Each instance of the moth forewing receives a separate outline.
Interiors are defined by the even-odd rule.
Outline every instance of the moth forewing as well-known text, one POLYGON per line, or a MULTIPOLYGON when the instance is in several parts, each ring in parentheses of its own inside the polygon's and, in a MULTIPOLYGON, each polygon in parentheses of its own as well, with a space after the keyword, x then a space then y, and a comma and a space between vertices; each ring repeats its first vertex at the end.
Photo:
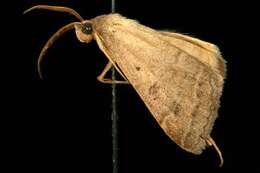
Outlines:
POLYGON ((99 16, 93 19, 93 24, 97 33, 102 37, 102 43, 106 50, 105 55, 108 51, 111 58, 119 67, 140 96, 157 121, 169 137, 184 149, 195 154, 200 154, 206 145, 206 139, 210 137, 210 133, 217 115, 217 110, 222 89, 223 81, 219 76, 218 71, 214 69, 212 63, 214 59, 220 58, 218 54, 197 44, 192 39, 189 43, 186 38, 184 43, 177 44, 171 41, 169 34, 162 35, 157 31, 142 25, 132 20, 127 19, 117 14, 111 14, 104 16, 99 16), (192 46, 202 50, 192 52, 187 50, 192 46), (199 55, 203 55, 203 58, 199 59, 199 55), (183 44, 185 48, 180 45, 183 44))

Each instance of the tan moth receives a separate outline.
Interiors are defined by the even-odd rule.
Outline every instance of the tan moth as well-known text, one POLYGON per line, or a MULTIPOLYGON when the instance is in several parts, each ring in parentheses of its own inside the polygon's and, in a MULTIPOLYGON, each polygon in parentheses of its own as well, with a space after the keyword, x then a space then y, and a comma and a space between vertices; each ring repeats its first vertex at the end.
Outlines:
POLYGON ((79 41, 87 43, 94 39, 109 61, 103 71, 97 78, 99 81, 104 83, 131 84, 142 99, 158 123, 167 135, 177 144, 183 149, 194 154, 201 154, 204 148, 208 145, 213 145, 219 155, 222 167, 223 161, 221 152, 210 135, 216 118, 218 113, 219 104, 225 77, 225 62, 216 46, 210 43, 178 33, 161 31, 155 30, 140 24, 134 20, 128 19, 118 14, 110 14, 98 16, 90 20, 84 20, 77 12, 70 8, 57 6, 37 5, 25 11, 25 13, 35 9, 45 9, 70 13, 80 20, 80 22, 74 22, 66 25, 57 31, 48 41, 43 48, 39 56, 38 63, 38 72, 42 79, 40 64, 47 50, 54 42, 57 39, 68 30, 75 29, 76 35, 79 41), (115 68, 125 80, 123 81, 113 80, 104 78, 111 67, 115 68))

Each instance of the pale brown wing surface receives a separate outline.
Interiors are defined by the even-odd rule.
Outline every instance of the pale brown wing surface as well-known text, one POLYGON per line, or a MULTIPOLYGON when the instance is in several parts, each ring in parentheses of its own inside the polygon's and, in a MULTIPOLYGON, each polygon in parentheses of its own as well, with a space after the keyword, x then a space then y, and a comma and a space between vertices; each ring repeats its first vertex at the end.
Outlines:
POLYGON ((138 93, 152 114, 168 136, 180 146, 184 149, 195 154, 200 154, 206 145, 205 141, 209 136, 216 118, 219 105, 219 98, 222 91, 223 81, 223 77, 215 70, 210 66, 199 60, 196 54, 183 50, 169 41, 169 36, 139 24, 132 20, 127 19, 117 14, 110 14, 97 17, 92 20, 95 32, 97 33, 95 37, 99 45, 106 55, 110 55, 110 60, 117 65, 138 93))
POLYGON ((191 54, 203 63, 210 66, 211 68, 224 77, 225 77, 226 68, 225 64, 225 60, 223 59, 219 50, 217 46, 213 44, 185 35, 173 32, 161 31, 161 35, 162 33, 164 35, 163 39, 169 42, 179 48, 181 48, 189 54, 191 54))

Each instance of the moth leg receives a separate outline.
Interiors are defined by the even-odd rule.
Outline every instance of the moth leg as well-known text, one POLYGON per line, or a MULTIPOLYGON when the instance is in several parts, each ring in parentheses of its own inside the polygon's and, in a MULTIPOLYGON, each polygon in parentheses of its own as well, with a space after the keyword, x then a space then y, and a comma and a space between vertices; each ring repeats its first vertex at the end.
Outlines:
POLYGON ((97 78, 97 80, 103 83, 110 84, 129 84, 129 82, 127 80, 123 81, 114 80, 110 79, 106 79, 104 78, 106 74, 111 68, 113 65, 110 61, 109 61, 102 72, 97 78))
POLYGON ((220 164, 219 167, 222 167, 224 162, 224 160, 222 156, 222 154, 220 150, 214 140, 210 137, 207 139, 206 140, 206 141, 209 146, 213 146, 217 152, 219 156, 220 160, 220 164))

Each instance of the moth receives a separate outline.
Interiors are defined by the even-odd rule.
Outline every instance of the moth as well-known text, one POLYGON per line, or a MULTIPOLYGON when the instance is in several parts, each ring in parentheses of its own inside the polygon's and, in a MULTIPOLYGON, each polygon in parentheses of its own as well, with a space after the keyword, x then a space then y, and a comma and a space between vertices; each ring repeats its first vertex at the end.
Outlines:
POLYGON ((70 8, 57 6, 37 5, 25 11, 24 13, 37 9, 46 9, 55 11, 66 12, 76 17, 79 21, 68 24, 57 31, 47 42, 40 53, 38 61, 38 72, 42 79, 41 67, 40 65, 47 50, 61 35, 70 30, 75 29, 76 35, 80 42, 88 43, 94 39, 109 61, 102 72, 97 78, 100 82, 111 84, 131 84, 147 106, 153 116, 164 131, 173 141, 183 149, 194 154, 201 154, 207 145, 213 145, 217 152, 220 158, 220 166, 224 165, 221 152, 210 135, 217 115, 225 77, 226 65, 217 47, 213 44, 185 35, 173 32, 161 31, 155 30, 140 24, 137 21, 125 18, 119 14, 114 14, 101 15, 89 20, 84 20, 77 12, 70 8), (105 78, 106 73, 112 68, 110 67, 114 67, 124 80, 114 80, 105 78))

